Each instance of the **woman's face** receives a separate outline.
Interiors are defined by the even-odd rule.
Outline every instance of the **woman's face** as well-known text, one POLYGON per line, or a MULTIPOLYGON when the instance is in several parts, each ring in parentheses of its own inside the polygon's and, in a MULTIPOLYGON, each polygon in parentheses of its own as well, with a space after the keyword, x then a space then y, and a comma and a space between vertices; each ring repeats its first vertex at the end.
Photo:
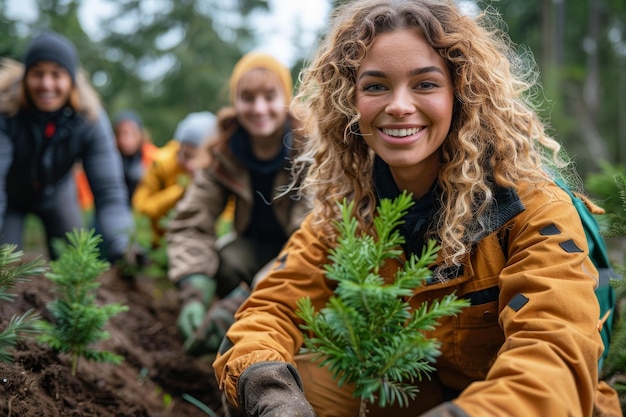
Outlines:
POLYGON ((131 156, 135 154, 140 150, 143 140, 143 133, 140 127, 133 120, 122 120, 115 126, 115 133, 117 146, 121 154, 125 156, 131 156))
POLYGON ((246 129, 253 139, 261 139, 276 136, 276 132, 282 132, 287 116, 287 106, 285 93, 282 88, 278 76, 266 69, 253 69, 242 76, 237 85, 237 91, 234 105, 236 110, 239 123, 246 129))
POLYGON ((379 34, 371 45, 356 75, 356 106, 361 116, 358 124, 364 140, 390 167, 399 187, 411 189, 405 184, 419 178, 433 182, 439 170, 439 149, 446 138, 450 128, 453 110, 454 98, 452 82, 448 68, 436 50, 429 45, 420 31, 415 28, 379 34))
POLYGON ((25 85, 27 93, 35 107, 39 110, 45 112, 53 112, 59 110, 68 102, 73 86, 72 78, 65 68, 53 62, 47 61, 41 61, 31 66, 28 70, 25 77, 25 85))

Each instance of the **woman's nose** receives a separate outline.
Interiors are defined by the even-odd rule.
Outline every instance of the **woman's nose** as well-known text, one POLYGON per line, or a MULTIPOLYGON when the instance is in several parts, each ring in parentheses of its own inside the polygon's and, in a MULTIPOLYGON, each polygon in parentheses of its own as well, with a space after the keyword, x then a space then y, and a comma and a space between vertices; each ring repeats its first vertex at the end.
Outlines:
POLYGON ((262 97, 257 97, 254 101, 253 106, 253 110, 257 113, 262 113, 266 111, 268 106, 266 100, 262 97))
POLYGON ((414 113, 416 109, 411 93, 405 89, 398 89, 393 91, 390 97, 390 101, 385 109, 386 113, 398 118, 414 113))

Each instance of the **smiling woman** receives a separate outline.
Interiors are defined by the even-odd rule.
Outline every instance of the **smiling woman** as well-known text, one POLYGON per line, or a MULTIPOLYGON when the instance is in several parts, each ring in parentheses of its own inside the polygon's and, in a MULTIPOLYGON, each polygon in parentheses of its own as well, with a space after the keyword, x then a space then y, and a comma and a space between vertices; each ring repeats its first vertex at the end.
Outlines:
POLYGON ((0 105, 0 207, 0 243, 12 243, 21 248, 25 218, 32 213, 42 220, 45 230, 49 256, 54 260, 58 255, 53 241, 66 238, 66 232, 83 227, 83 217, 79 207, 73 177, 75 163, 82 162, 95 197, 96 210, 101 220, 102 232, 109 261, 114 262, 121 260, 128 246, 133 224, 123 181, 120 157, 116 150, 109 120, 99 103, 99 99, 80 68, 77 51, 69 39, 53 31, 44 31, 29 42, 22 64, 6 59, 0 71, 0 93, 4 98, 0 105))
POLYGON ((53 62, 49 62, 44 61, 35 64, 31 66, 25 77, 25 85, 34 106, 43 111, 48 112, 52 112, 58 110, 68 101, 73 85, 73 79, 69 72, 62 66, 53 62))
MULTIPOLYGON (((435 240, 440 249, 429 268, 434 274, 424 285, 415 285, 408 297, 412 314, 420 315, 452 293, 472 303, 456 316, 437 319, 439 326, 423 332, 407 323, 410 330, 442 342, 431 378, 409 380, 417 395, 403 408, 369 407, 367 416, 475 417, 480 416, 620 416, 617 393, 597 376, 602 343, 598 330, 599 308, 594 291, 599 274, 589 257, 586 236, 571 198, 556 185, 551 172, 574 169, 561 159, 560 146, 545 130, 527 91, 534 91, 537 74, 521 64, 507 34, 493 29, 505 26, 494 15, 466 16, 453 0, 359 0, 344 3, 333 15, 323 40, 303 72, 293 106, 301 119, 306 138, 303 151, 296 156, 294 170, 312 204, 312 209, 284 246, 275 263, 237 313, 212 365, 233 415, 267 413, 325 417, 353 417, 359 415, 358 387, 349 385, 326 356, 315 363, 301 351, 306 336, 321 340, 311 327, 302 327, 296 301, 308 297, 314 309, 323 313, 344 287, 331 272, 337 248, 345 243, 332 226, 342 219, 354 219, 353 234, 382 239, 377 230, 378 208, 408 191, 414 202, 395 230, 404 238, 393 258, 384 260, 366 271, 390 284, 413 263, 411 257, 426 254, 430 240, 435 240)), ((388 346, 379 343, 367 347, 384 355, 388 346)), ((335 320, 352 323, 350 312, 335 320)), ((361 253, 353 253, 352 261, 357 262, 361 253)), ((335 332, 339 341, 346 334, 335 332)))
POLYGON ((454 96, 450 72, 443 59, 426 41, 422 33, 414 28, 401 31, 380 34, 374 41, 356 74, 356 107, 361 116, 358 122, 359 130, 368 146, 388 165, 398 187, 412 192, 414 197, 419 198, 426 194, 437 175, 440 162, 438 150, 446 138, 450 129, 454 96), (419 182, 414 178, 422 178, 419 182))

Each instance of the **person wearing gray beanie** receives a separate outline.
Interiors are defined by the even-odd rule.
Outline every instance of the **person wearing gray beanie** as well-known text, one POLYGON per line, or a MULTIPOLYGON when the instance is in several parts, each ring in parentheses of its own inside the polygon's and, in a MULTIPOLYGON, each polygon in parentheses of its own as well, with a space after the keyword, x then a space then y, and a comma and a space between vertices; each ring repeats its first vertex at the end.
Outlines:
POLYGON ((174 134, 174 139, 178 140, 181 144, 185 144, 193 146, 200 146, 203 140, 206 139, 208 134, 212 132, 217 122, 216 117, 213 113, 206 111, 202 112, 196 112, 188 114, 178 125, 174 134))
POLYGON ((202 145, 216 133, 217 118, 213 113, 206 111, 189 114, 179 122, 175 130, 173 138, 163 147, 159 149, 151 165, 147 170, 136 188, 132 198, 132 206, 139 213, 150 219, 153 233, 153 246, 157 247, 161 245, 165 230, 163 226, 163 220, 183 196, 187 187, 192 181, 202 162, 202 145))

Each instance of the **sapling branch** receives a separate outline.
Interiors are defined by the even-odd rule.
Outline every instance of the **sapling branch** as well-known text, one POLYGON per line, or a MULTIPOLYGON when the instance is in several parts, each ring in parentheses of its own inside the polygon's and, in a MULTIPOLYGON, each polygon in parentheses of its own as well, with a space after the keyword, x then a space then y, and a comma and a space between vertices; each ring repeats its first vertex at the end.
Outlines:
POLYGON ((391 259, 402 260, 404 238, 398 229, 413 201, 409 194, 404 193, 394 200, 382 199, 374 221, 374 234, 359 233, 358 222, 352 215, 354 203, 340 202, 341 220, 336 223, 338 234, 336 246, 329 250, 329 263, 324 266, 327 279, 338 282, 333 295, 319 312, 315 311, 311 300, 307 297, 298 300, 296 313, 304 322, 300 327, 305 330, 303 352, 315 353, 311 359, 320 361, 320 366, 327 366, 339 385, 354 384, 354 395, 361 398, 361 413, 365 412, 367 402, 377 402, 382 407, 397 403, 403 407, 418 393, 415 383, 434 369, 433 364, 440 353, 438 341, 425 336, 423 332, 434 329, 440 318, 458 313, 468 302, 451 294, 415 309, 407 302, 415 290, 431 276, 430 266, 435 260, 439 248, 434 240, 428 241, 419 257, 411 255, 388 283, 380 274, 381 268, 391 259))
MULTIPOLYGON (((15 295, 9 292, 17 283, 29 281, 33 276, 42 274, 44 271, 44 261, 38 258, 30 261, 22 262, 23 252, 18 250, 16 245, 12 244, 2 244, 0 247, 0 301, 11 302, 15 300, 15 295)), ((8 324, 0 333, 0 362, 11 362, 13 357, 9 349, 15 347, 17 343, 21 338, 33 335, 37 332, 35 324, 39 317, 35 310, 31 309, 20 315, 14 315, 10 320, 8 324)))

